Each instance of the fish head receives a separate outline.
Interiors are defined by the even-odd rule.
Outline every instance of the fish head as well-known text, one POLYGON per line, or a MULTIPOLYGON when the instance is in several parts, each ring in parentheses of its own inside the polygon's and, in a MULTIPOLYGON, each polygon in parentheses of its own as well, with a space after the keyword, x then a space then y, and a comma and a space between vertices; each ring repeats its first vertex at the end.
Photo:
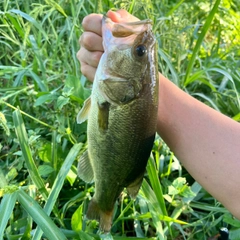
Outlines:
POLYGON ((143 88, 144 85, 151 84, 156 81, 157 68, 156 67, 156 40, 152 31, 152 24, 151 20, 146 20, 134 22, 120 23, 114 23, 111 19, 104 16, 102 23, 102 32, 104 53, 100 62, 100 66, 97 72, 97 78, 101 83, 101 90, 109 102, 126 103, 132 100, 138 96, 143 88))

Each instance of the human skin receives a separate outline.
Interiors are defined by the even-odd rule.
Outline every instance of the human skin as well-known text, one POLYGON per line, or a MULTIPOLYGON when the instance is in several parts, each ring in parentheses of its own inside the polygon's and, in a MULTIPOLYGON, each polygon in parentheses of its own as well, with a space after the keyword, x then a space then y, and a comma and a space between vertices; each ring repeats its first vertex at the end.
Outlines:
MULTIPOLYGON (((240 193, 240 179, 239 175, 240 171, 240 124, 228 117, 218 112, 190 96, 176 86, 169 80, 159 73, 159 79, 160 83, 159 94, 158 122, 157 131, 162 138, 168 145, 191 175, 213 196, 217 199, 236 217, 240 219, 240 209, 239 205, 240 193)), ((96 14, 91 14, 84 18, 82 24, 84 31, 80 39, 80 49, 77 54, 77 56, 81 64, 81 71, 89 80, 93 81, 98 63, 103 52, 101 32, 101 25, 102 15, 96 14)), ((122 9, 116 12, 110 11, 106 14, 114 21, 119 22, 135 21, 138 19, 122 9)))

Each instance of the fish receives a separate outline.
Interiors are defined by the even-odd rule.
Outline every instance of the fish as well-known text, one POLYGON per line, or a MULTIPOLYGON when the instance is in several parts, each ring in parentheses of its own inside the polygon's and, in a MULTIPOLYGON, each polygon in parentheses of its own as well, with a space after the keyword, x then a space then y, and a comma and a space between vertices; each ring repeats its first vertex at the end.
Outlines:
POLYGON ((102 35, 104 52, 99 62, 95 76, 90 97, 85 101, 82 108, 77 116, 77 123, 80 124, 88 119, 87 128, 87 140, 88 148, 82 155, 78 163, 78 176, 87 183, 95 183, 95 192, 89 204, 86 215, 88 219, 96 219, 99 223, 99 230, 106 233, 110 232, 112 223, 114 206, 122 191, 126 188, 131 198, 135 199, 141 186, 145 172, 147 162, 151 152, 155 138, 158 112, 158 94, 159 88, 157 62, 157 42, 152 30, 152 24, 151 20, 145 20, 133 22, 119 23, 114 22, 109 18, 103 15, 102 24, 102 35))

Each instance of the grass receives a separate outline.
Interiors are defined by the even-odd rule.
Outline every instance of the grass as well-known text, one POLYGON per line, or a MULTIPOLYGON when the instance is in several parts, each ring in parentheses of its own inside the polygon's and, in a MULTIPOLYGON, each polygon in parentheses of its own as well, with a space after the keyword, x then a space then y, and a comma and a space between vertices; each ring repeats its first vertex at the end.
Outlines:
POLYGON ((120 239, 205 239, 216 234, 221 226, 230 228, 230 239, 235 240, 240 238, 240 221, 236 220, 222 205, 204 190, 187 172, 159 136, 156 137, 152 156, 150 157, 145 178, 137 199, 132 202, 124 191, 115 207, 113 225, 111 235, 102 235, 97 232, 98 226, 97 221, 89 221, 84 217, 88 203, 94 191, 94 185, 86 184, 77 177, 77 160, 86 147, 86 124, 76 125, 76 116, 84 101, 90 94, 90 84, 81 73, 76 54, 79 48, 78 40, 82 32, 81 21, 88 14, 93 12, 104 13, 110 8, 125 8, 142 19, 151 18, 154 23, 154 31, 158 40, 159 70, 182 89, 212 107, 240 122, 240 53, 239 48, 240 36, 239 1, 159 1, 154 0, 142 1, 60 1, 44 0, 14 1, 2 0, 0 4, 0 159, 0 239, 120 239))

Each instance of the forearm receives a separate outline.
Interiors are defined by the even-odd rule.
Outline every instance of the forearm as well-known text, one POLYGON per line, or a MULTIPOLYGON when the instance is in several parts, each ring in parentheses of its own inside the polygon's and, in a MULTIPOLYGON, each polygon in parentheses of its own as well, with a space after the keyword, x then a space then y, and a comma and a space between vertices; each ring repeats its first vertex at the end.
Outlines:
POLYGON ((236 217, 240 218, 240 206, 237 210, 238 202, 240 198, 240 180, 239 176, 240 162, 240 124, 214 110, 197 100, 193 98, 181 90, 160 74, 160 82, 158 122, 158 126, 157 130, 160 135, 169 146, 192 176, 208 191, 228 208, 236 217))

